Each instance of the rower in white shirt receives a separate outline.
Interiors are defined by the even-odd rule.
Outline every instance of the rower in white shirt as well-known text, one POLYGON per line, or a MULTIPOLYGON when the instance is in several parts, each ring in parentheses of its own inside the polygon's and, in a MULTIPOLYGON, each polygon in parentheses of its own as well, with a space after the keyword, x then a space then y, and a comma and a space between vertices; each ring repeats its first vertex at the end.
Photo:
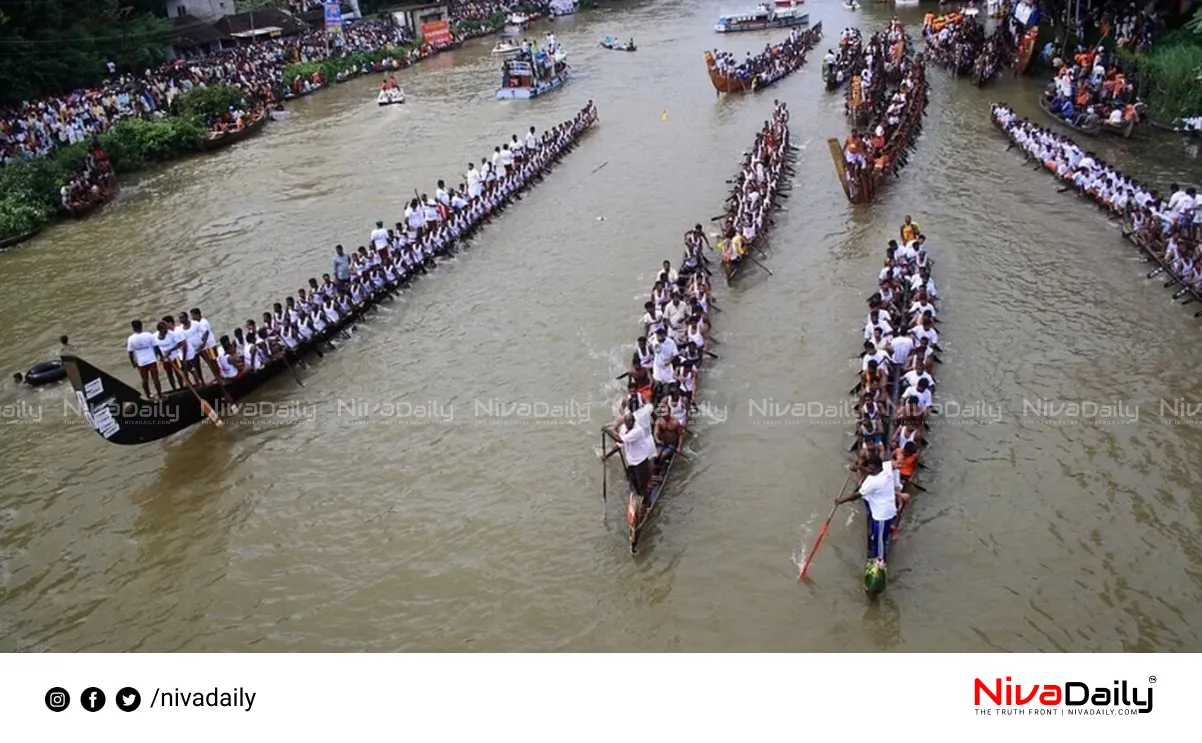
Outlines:
POLYGON ((370 239, 374 247, 378 250, 386 246, 388 242, 388 231, 384 227, 383 221, 377 221, 375 229, 371 232, 370 239))
POLYGON ((481 173, 476 168, 474 163, 469 163, 469 169, 465 175, 468 188, 468 195, 469 199, 473 199, 479 196, 482 192, 483 186, 481 173))

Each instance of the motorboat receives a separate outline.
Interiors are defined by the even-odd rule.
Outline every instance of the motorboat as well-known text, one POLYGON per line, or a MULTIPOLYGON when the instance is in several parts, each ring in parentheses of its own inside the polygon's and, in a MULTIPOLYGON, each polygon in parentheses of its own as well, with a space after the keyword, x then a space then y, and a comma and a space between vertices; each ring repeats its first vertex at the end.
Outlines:
POLYGON ((524 54, 517 58, 505 60, 503 65, 501 86, 496 90, 496 99, 501 100, 536 98, 561 86, 567 81, 570 69, 566 62, 566 55, 560 50, 553 54, 543 51, 537 51, 531 55, 524 54))
POLYGON ((721 33, 728 33, 792 27, 809 24, 808 13, 801 13, 793 3, 787 8, 772 8, 765 2, 760 4, 755 11, 744 13, 725 15, 720 17, 714 27, 715 31, 721 33))
POLYGON ((402 104, 406 102, 405 96, 402 89, 398 88, 389 88, 380 90, 377 99, 378 106, 385 106, 398 104, 402 104))
POLYGON ((633 39, 626 41, 621 41, 606 35, 601 41, 599 45, 605 48, 617 51, 633 52, 637 50, 637 46, 634 44, 633 39))
POLYGON ((516 54, 522 51, 522 45, 517 41, 516 37, 510 34, 502 34, 491 52, 492 56, 508 56, 516 54))

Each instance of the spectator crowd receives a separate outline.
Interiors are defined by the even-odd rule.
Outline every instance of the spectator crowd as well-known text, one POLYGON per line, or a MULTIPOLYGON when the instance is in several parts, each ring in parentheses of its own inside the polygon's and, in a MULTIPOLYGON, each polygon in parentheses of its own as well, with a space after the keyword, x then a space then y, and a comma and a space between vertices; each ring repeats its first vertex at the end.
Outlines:
MULTIPOLYGON (((7 166, 15 160, 47 156, 56 149, 87 140, 129 117, 166 117, 177 97, 197 86, 232 85, 243 89, 250 98, 273 102, 285 93, 283 73, 289 63, 318 62, 358 52, 376 52, 414 41, 410 30, 396 27, 387 18, 350 23, 328 44, 324 29, 313 29, 292 37, 260 40, 205 56, 178 59, 140 74, 118 74, 109 64, 110 78, 99 86, 0 108, 0 166, 7 166)), ((518 6, 518 0, 474 0, 450 3, 451 21, 483 20, 496 13, 510 11, 518 6)), ((319 0, 298 0, 298 4, 321 6, 319 0)))

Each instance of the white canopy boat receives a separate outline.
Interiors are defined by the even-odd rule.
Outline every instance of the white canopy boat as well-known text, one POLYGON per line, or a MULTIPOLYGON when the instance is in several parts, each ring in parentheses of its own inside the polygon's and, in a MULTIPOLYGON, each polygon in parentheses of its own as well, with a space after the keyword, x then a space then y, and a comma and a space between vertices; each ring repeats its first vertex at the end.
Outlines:
POLYGON ((508 56, 516 54, 522 51, 522 46, 513 35, 506 34, 502 34, 490 54, 494 56, 508 56))
POLYGON ((402 89, 399 88, 381 89, 376 100, 378 106, 385 106, 399 104, 404 104, 406 100, 402 89))

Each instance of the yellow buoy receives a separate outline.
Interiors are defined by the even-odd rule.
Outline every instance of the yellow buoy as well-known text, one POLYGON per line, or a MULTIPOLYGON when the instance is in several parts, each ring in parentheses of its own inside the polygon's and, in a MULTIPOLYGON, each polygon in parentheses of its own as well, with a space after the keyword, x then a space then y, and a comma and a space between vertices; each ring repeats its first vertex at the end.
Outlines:
POLYGON ((666 122, 668 119, 668 114, 666 109, 664 109, 661 114, 661 121, 666 122))

